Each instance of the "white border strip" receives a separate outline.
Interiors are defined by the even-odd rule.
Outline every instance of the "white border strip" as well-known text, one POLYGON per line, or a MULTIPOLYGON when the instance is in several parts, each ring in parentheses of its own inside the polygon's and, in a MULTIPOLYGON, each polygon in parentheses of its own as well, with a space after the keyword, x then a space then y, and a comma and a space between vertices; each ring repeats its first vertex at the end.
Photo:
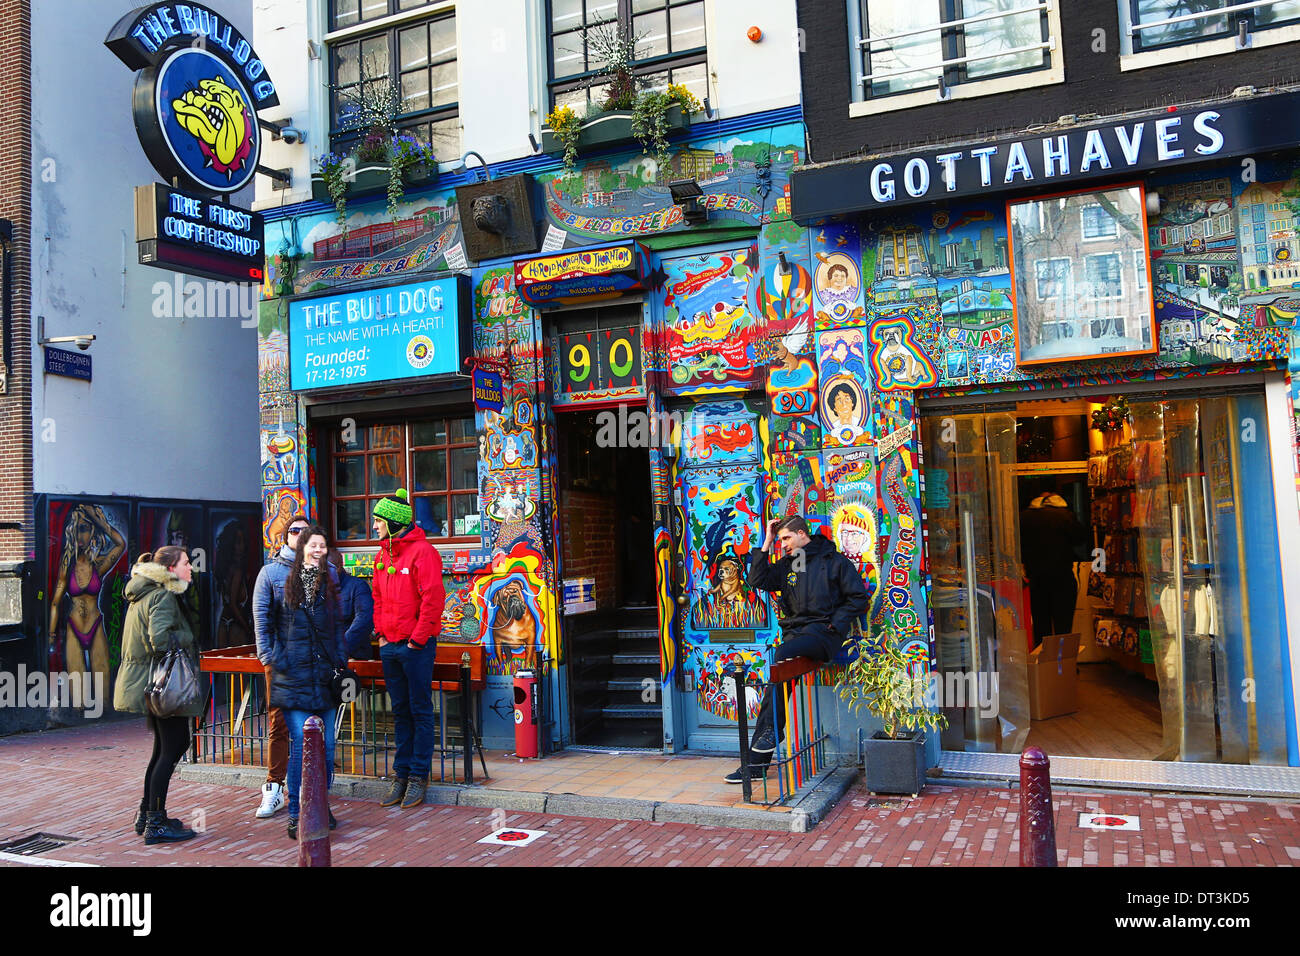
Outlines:
POLYGON ((1282 592, 1278 598, 1283 601, 1286 626, 1286 637, 1290 661, 1293 707, 1286 716, 1293 734, 1297 731, 1297 711, 1300 707, 1300 511, 1297 500, 1297 477, 1293 439, 1294 411, 1291 392, 1285 377, 1280 372, 1266 376, 1265 393, 1269 448, 1273 466, 1272 482, 1274 493, 1282 584, 1282 592))
POLYGON ((35 856, 28 856, 0 851, 0 863, 12 863, 21 865, 51 867, 98 867, 98 864, 68 861, 63 861, 35 856))

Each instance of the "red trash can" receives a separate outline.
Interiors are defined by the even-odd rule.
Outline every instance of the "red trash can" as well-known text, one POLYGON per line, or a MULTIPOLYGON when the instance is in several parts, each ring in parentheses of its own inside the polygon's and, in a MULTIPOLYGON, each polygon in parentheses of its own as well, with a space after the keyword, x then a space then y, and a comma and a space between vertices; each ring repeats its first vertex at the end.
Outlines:
POLYGON ((539 753, 539 735, 536 682, 533 671, 519 671, 514 678, 514 711, 516 755, 521 758, 536 758, 539 753))

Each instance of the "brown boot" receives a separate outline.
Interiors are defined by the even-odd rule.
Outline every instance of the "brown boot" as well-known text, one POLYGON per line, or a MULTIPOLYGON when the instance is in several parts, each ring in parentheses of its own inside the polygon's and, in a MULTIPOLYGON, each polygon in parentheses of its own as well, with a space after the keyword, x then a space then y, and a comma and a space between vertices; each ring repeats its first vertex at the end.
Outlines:
POLYGON ((427 777, 410 777, 405 796, 400 806, 404 809, 410 809, 423 804, 427 785, 427 777))
POLYGON ((381 802, 381 807, 390 807, 395 806, 401 803, 407 792, 408 786, 408 779, 404 777, 397 777, 393 781, 387 795, 381 802))

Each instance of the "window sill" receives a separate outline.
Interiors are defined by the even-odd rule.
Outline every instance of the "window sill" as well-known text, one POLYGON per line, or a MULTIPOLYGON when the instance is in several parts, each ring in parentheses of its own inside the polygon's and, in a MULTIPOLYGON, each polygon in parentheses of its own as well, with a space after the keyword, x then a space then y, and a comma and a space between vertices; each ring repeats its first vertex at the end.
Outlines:
MULTIPOLYGON (((1217 39, 1159 48, 1136 53, 1122 53, 1120 57, 1120 71, 1125 72, 1173 63, 1218 56, 1238 52, 1235 35, 1217 39)), ((1300 24, 1252 33, 1250 46, 1241 49, 1243 51, 1293 42, 1300 40, 1300 24)))
MULTIPOLYGON (((909 93, 850 103, 848 112, 850 119, 878 115, 916 107, 947 103, 1063 83, 1065 79, 1063 64, 1039 73, 1024 73, 984 80, 948 87, 948 97, 940 99, 937 89, 930 88, 909 93)), ((1059 61, 1061 56, 1058 50, 1053 57, 1059 61)))

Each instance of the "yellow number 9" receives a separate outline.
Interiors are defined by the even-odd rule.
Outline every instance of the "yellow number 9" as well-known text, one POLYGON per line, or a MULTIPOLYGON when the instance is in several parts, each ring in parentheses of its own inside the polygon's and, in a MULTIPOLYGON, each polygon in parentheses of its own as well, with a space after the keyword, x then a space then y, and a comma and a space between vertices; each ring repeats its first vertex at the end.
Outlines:
POLYGON ((571 380, 576 383, 584 382, 589 378, 591 371, 591 357, 589 349, 584 345, 576 344, 569 350, 568 360, 571 367, 568 374, 571 380))

